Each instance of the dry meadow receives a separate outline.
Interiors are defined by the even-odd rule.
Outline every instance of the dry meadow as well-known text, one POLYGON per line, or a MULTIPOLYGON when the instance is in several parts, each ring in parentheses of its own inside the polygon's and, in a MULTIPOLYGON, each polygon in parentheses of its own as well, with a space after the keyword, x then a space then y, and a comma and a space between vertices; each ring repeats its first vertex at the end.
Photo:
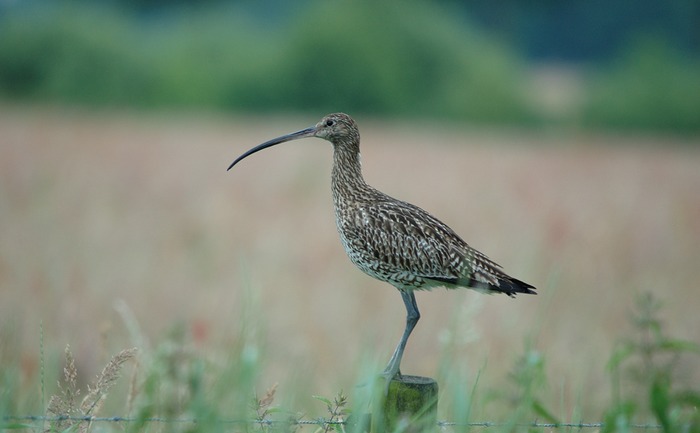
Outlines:
MULTIPOLYGON (((69 343, 84 381, 98 372, 110 355, 128 346, 155 347, 177 326, 187 334, 192 350, 204 357, 222 357, 245 338, 245 352, 260 364, 259 388, 279 383, 279 394, 305 407, 313 394, 327 395, 354 388, 358 370, 367 364, 382 368, 403 330, 405 310, 395 289, 359 273, 345 256, 336 233, 330 193, 331 146, 320 140, 295 141, 252 156, 228 173, 225 168, 238 154, 267 139, 311 125, 318 119, 302 116, 269 118, 178 113, 155 114, 2 106, 0 116, 0 363, 20 365, 23 382, 34 392, 40 370, 41 325, 49 388, 61 370, 60 355, 69 343)), ((548 401, 563 418, 576 409, 589 419, 599 418, 611 393, 605 367, 616 341, 634 334, 628 318, 640 293, 653 292, 664 304, 662 315, 668 334, 700 343, 700 147, 693 139, 633 134, 492 129, 418 122, 389 122, 360 118, 365 179, 392 196, 415 203, 431 212, 515 276, 538 287, 538 296, 487 296, 472 292, 436 290, 416 294, 422 317, 407 347, 402 372, 435 377, 444 364, 460 370, 471 388, 478 374, 480 390, 507 388, 510 374, 528 345, 545 357, 548 401)), ((679 374, 697 387, 700 377, 695 361, 678 364, 679 374)))

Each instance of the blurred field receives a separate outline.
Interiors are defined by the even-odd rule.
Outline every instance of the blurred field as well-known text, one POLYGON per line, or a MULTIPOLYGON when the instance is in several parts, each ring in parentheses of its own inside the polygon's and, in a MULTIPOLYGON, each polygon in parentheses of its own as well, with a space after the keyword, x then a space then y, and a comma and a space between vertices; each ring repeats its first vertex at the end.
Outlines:
MULTIPOLYGON (((255 155, 230 172, 224 170, 235 156, 264 140, 311 125, 317 118, 276 118, 77 111, 0 106, 0 315, 2 363, 19 362, 24 383, 35 384, 39 373, 39 325, 43 321, 49 376, 60 374, 58 355, 69 342, 81 372, 90 378, 113 352, 136 344, 116 306, 127 305, 148 342, 154 345, 177 323, 184 324, 200 353, 221 352, 234 345, 242 332, 253 333, 262 365, 261 388, 280 382, 280 393, 329 394, 352 388, 360 361, 368 357, 383 366, 403 330, 405 310, 394 288, 366 277, 348 261, 336 236, 330 193, 331 147, 318 139, 292 143, 255 155)), ((649 290, 663 300, 670 334, 699 342, 700 318, 700 147, 683 140, 657 136, 471 129, 437 124, 386 123, 360 118, 366 181, 394 196, 417 204, 439 217, 514 275, 539 287, 539 296, 505 297, 439 290, 416 295, 423 316, 408 345, 402 372, 433 377, 445 359, 462 366, 473 379, 481 369, 480 388, 501 387, 528 339, 546 358, 551 399, 562 415, 579 406, 589 418, 597 418, 609 397, 604 367, 615 341, 630 332, 628 317, 636 295, 649 290)), ((680 366, 696 387, 700 378, 691 364, 680 366)))

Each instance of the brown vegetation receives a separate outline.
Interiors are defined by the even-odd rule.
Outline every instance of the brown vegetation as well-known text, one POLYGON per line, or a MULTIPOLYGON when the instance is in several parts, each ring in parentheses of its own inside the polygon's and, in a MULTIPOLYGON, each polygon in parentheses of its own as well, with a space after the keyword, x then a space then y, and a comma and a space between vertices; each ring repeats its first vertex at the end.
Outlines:
MULTIPOLYGON (((346 259, 335 231, 329 183, 331 148, 321 140, 292 143, 254 156, 229 173, 225 169, 235 156, 266 139, 306 127, 318 119, 243 118, 79 112, 0 107, 0 324, 5 345, 11 344, 28 383, 38 376, 40 327, 43 322, 47 361, 58 360, 65 344, 71 344, 79 372, 97 372, 117 349, 154 342, 176 323, 185 323, 198 351, 223 353, 244 334, 258 345, 251 350, 261 359, 266 384, 280 383, 279 395, 292 388, 306 398, 352 387, 358 365, 368 357, 380 366, 386 361, 403 326, 404 310, 395 289, 363 275, 346 259)), ((575 405, 601 410, 608 396, 603 369, 615 341, 629 329, 627 318, 637 293, 650 291, 665 302, 669 333, 697 342, 700 325, 700 153, 697 146, 662 137, 477 130, 428 124, 386 124, 359 118, 366 181, 396 197, 418 204, 448 223, 470 243, 539 289, 539 296, 514 299, 468 292, 437 291, 417 294, 423 317, 409 344, 403 364, 404 373, 434 376, 441 362, 462 366, 472 378, 481 370, 480 386, 489 387, 505 381, 526 340, 546 356, 552 402, 564 412, 575 405)))

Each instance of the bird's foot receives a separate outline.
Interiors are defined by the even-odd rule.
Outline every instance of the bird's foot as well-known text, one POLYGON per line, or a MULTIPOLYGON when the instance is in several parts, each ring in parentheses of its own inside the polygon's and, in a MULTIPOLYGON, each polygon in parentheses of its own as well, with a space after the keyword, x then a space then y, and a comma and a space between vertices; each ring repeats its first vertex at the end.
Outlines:
POLYGON ((388 367, 379 375, 384 379, 385 383, 384 396, 388 395, 389 388, 391 383, 394 379, 401 379, 402 375, 399 369, 392 369, 388 367))
POLYGON ((380 374, 385 380, 390 381, 396 378, 400 378, 402 377, 401 373, 399 369, 392 369, 388 367, 380 374))
POLYGON ((381 374, 385 378, 390 381, 396 377, 401 377, 400 368, 400 357, 395 353, 390 360, 381 374))
POLYGON ((388 382, 389 382, 395 379, 401 379, 402 377, 401 373, 399 372, 393 373, 387 372, 383 372, 379 375, 388 382))

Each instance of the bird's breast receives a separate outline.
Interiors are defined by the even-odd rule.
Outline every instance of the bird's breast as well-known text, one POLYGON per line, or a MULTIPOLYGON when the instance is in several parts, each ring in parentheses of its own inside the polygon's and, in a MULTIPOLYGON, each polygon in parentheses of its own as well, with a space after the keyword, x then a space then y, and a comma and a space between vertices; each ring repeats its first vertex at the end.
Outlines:
POLYGON ((336 207, 336 223, 341 242, 349 259, 361 270, 369 276, 389 283, 399 288, 412 289, 420 289, 426 282, 408 262, 412 259, 418 259, 424 261, 423 265, 428 266, 429 258, 421 248, 416 248, 416 243, 404 242, 411 239, 404 230, 394 227, 369 207, 358 205, 351 207, 336 207))

